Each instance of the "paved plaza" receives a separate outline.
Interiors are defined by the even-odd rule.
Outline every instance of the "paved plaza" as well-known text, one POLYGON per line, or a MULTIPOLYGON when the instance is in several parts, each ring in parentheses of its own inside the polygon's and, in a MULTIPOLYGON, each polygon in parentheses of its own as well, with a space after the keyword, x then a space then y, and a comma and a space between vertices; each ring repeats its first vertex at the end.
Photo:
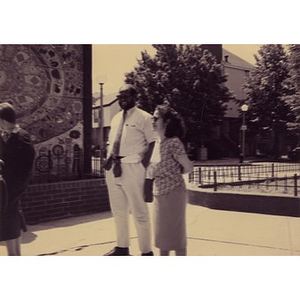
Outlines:
MULTIPOLYGON (((300 218, 228 211, 216 210, 194 205, 188 204, 187 213, 188 256, 300 256, 300 218)), ((111 212, 104 212, 78 217, 74 217, 28 226, 28 232, 24 233, 22 239, 22 256, 101 256, 114 247, 116 242, 114 224, 111 212)), ((140 255, 135 227, 131 216, 131 244, 130 251, 133 256, 140 255)), ((6 250, 2 242, 0 248, 0 256, 6 255, 6 250)), ((152 218, 153 203, 148 204, 152 218)), ((154 247, 154 253, 158 256, 158 249, 154 247)))
MULTIPOLYGON (((196 205, 187 204, 187 213, 188 256, 300 256, 300 218, 283 216, 229 211, 212 209, 196 205)), ((56 220, 28 226, 28 232, 22 234, 22 256, 101 256, 113 248, 116 241, 114 222, 111 212, 102 212, 93 214, 56 220)), ((132 216, 130 220, 131 234, 131 244, 130 251, 133 256, 140 255, 138 245, 137 236, 132 216)), ((239 162, 236 158, 232 160, 197 162, 197 164, 225 165, 239 162)), ((6 255, 6 249, 3 242, 0 242, 0 256, 6 255)), ((153 219, 153 203, 148 203, 152 222, 153 219)), ((155 255, 159 253, 157 248, 153 247, 155 255)), ((254 162, 249 159, 248 163, 254 162)))

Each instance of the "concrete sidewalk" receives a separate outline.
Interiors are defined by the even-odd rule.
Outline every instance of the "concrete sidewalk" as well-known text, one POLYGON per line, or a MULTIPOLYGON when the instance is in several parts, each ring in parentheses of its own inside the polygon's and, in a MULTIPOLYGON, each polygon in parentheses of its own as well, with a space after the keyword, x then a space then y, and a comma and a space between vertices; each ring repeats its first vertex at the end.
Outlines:
MULTIPOLYGON (((300 255, 300 218, 246 213, 215 210, 199 206, 188 204, 187 213, 188 256, 285 256, 300 255)), ((22 236, 22 256, 48 255, 67 256, 101 256, 110 250, 115 246, 115 237, 114 222, 110 212, 100 213, 48 222, 28 227, 28 231, 22 236)), ((130 250, 132 255, 140 255, 135 227, 131 217, 130 225, 131 229, 131 246, 130 250)), ((6 255, 6 249, 3 243, 0 243, 0 256, 6 255)), ((152 221, 152 210, 153 204, 148 204, 152 221)), ((154 247, 154 253, 158 256, 158 249, 154 247)))

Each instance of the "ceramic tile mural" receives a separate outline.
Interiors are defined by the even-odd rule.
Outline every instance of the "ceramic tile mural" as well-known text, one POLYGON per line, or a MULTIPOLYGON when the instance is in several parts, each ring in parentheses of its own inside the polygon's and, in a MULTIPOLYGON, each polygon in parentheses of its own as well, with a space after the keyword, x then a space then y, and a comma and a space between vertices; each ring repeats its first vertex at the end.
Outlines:
MULTIPOLYGON (((0 45, 0 102, 8 101, 12 103, 17 111, 18 123, 29 132, 37 150, 37 159, 36 166, 39 171, 49 168, 40 157, 44 157, 45 151, 53 157, 68 156, 68 152, 74 157, 73 149, 83 149, 83 127, 82 123, 83 101, 83 45, 0 45)), ((75 158, 71 157, 69 167, 65 158, 63 164, 59 164, 60 168, 72 167, 75 158)), ((55 165, 51 169, 55 172, 55 165)))

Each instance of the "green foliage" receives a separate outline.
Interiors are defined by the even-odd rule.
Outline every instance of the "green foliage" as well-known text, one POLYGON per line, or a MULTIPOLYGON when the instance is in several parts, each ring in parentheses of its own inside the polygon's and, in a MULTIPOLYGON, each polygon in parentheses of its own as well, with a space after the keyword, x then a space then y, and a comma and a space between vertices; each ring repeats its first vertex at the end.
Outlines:
POLYGON ((248 80, 245 86, 245 91, 248 97, 248 103, 250 107, 248 115, 248 122, 250 129, 253 133, 257 133, 263 130, 272 130, 274 135, 273 154, 276 158, 280 155, 279 150, 279 135, 285 134, 290 124, 294 123, 295 116, 287 99, 296 92, 295 91, 291 80, 288 56, 281 44, 268 44, 262 46, 258 52, 259 56, 255 54, 256 64, 256 68, 252 71, 248 80))
POLYGON ((300 132, 300 44, 293 44, 289 46, 289 64, 290 72, 291 76, 290 81, 291 86, 294 88, 295 92, 291 95, 285 97, 285 100, 291 108, 291 110, 295 117, 295 121, 287 124, 289 130, 298 136, 300 132))
POLYGON ((293 82, 297 91, 297 93, 300 93, 300 44, 291 44, 293 45, 289 45, 289 57, 290 69, 293 82))
POLYGON ((126 83, 130 83, 135 84, 138 90, 139 103, 140 107, 151 113, 154 111, 156 105, 161 104, 165 100, 169 101, 172 107, 180 113, 185 120, 187 128, 188 138, 209 135, 213 127, 221 122, 226 109, 225 104, 232 98, 224 83, 227 79, 222 73, 221 67, 216 61, 215 57, 211 53, 206 50, 202 50, 201 45, 159 45, 157 44, 152 46, 156 49, 156 55, 151 58, 147 52, 142 52, 142 57, 132 72, 126 74, 126 83))
POLYGON ((281 130, 285 130, 287 122, 293 122, 294 117, 289 104, 285 101, 285 97, 294 94, 294 89, 290 83, 290 79, 288 57, 284 50, 283 46, 278 44, 269 44, 262 46, 258 53, 260 56, 255 55, 256 63, 256 67, 252 72, 245 86, 245 91, 248 97, 248 103, 250 106, 249 114, 250 118, 250 126, 255 132, 262 128, 267 128, 274 129, 274 122, 279 126, 281 130))

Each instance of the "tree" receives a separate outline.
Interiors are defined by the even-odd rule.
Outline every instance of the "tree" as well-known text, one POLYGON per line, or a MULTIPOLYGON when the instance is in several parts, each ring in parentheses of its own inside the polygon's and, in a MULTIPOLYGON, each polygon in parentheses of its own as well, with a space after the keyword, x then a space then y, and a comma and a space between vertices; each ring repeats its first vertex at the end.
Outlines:
POLYGON ((293 137, 297 136, 296 141, 296 145, 299 146, 300 142, 300 99, 300 44, 293 44, 288 46, 289 52, 289 64, 290 72, 291 76, 290 81, 291 86, 294 88, 294 94, 284 97, 285 101, 290 105, 292 111, 295 117, 295 121, 287 123, 287 128, 293 137))
POLYGON ((289 45, 289 58, 291 73, 297 92, 300 92, 300 44, 291 44, 293 45, 289 45))
POLYGON ((272 152, 275 157, 280 157, 279 144, 279 139, 280 133, 284 133, 287 128, 287 122, 294 122, 294 115, 291 111, 290 105, 285 101, 285 97, 294 93, 294 90, 290 84, 290 77, 288 61, 288 57, 282 45, 276 44, 269 44, 267 45, 263 45, 258 52, 259 56, 255 54, 256 67, 251 73, 245 85, 245 91, 248 97, 247 101, 250 107, 248 115, 250 115, 248 122, 250 129, 255 133, 259 133, 260 129, 271 130, 274 134, 274 139, 272 152))
POLYGON ((169 102, 171 106, 181 114, 185 121, 187 129, 187 140, 191 140, 196 137, 200 138, 211 133, 211 129, 221 122, 226 108, 225 104, 232 98, 228 90, 224 85, 226 78, 222 73, 221 65, 217 64, 215 57, 210 52, 202 49, 200 45, 152 45, 156 50, 156 56, 150 57, 147 52, 142 52, 142 57, 132 72, 126 74, 125 82, 135 84, 138 90, 139 103, 140 107, 151 113, 154 111, 156 105, 162 103, 165 99, 169 102))

